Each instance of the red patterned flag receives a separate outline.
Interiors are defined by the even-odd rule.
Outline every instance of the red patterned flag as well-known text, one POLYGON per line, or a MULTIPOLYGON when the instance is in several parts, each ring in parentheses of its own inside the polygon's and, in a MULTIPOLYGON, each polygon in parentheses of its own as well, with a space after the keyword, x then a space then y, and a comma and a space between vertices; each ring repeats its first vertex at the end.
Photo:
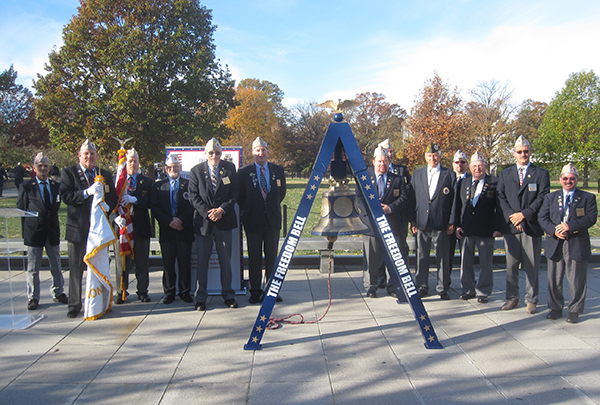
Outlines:
MULTIPOLYGON (((125 268, 125 256, 134 257, 133 244, 133 228, 131 214, 131 208, 130 204, 124 204, 121 202, 122 198, 127 191, 126 150, 122 147, 118 150, 119 158, 115 186, 119 201, 114 211, 120 216, 114 220, 119 226, 119 235, 120 255, 122 258, 122 268, 125 268)), ((123 295, 122 299, 126 301, 126 289, 122 280, 117 280, 121 285, 121 290, 123 295)), ((127 274, 123 271, 123 275, 127 274)))

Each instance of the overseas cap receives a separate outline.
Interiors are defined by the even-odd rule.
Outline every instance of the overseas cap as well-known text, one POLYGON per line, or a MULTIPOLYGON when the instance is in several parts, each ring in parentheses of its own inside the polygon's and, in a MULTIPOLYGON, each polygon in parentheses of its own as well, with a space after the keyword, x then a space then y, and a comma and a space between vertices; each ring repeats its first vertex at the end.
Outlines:
POLYGON ((139 158, 138 152, 134 149, 136 148, 131 148, 133 149, 127 150, 126 157, 129 158, 136 158, 140 159, 139 158))
POLYGON ((466 153, 459 149, 455 154, 453 160, 453 161, 457 161, 461 159, 465 160, 466 162, 468 159, 466 153))
POLYGON ((80 148, 80 152, 87 150, 92 150, 96 151, 97 150, 95 144, 87 139, 83 142, 83 143, 80 148))
POLYGON ((34 158, 33 162, 35 166, 36 165, 42 162, 49 163, 49 159, 43 152, 39 152, 34 158))
POLYGON ((429 144, 425 151, 425 153, 441 153, 441 151, 438 145, 432 142, 432 143, 429 144))
POLYGON ((516 141, 514 147, 515 150, 520 147, 527 147, 531 149, 531 145, 527 139, 523 136, 521 135, 516 141))
POLYGON ((571 163, 569 163, 563 167, 561 171, 561 175, 564 174, 573 174, 579 177, 577 168, 571 163))
POLYGON ((377 145, 379 146, 377 147, 381 147, 387 149, 393 149, 392 147, 389 139, 386 139, 377 145))
POLYGON ((378 146, 374 151, 373 157, 375 158, 379 156, 382 156, 389 157, 388 149, 380 146, 378 146))
POLYGON ((176 153, 170 153, 167 157, 165 161, 165 165, 168 166, 176 164, 180 164, 180 161, 176 153))
POLYGON ((487 163, 485 156, 478 151, 477 151, 471 156, 470 161, 472 163, 479 161, 486 163, 487 163))
POLYGON ((217 139, 213 137, 207 143, 205 147, 205 151, 214 151, 221 152, 222 150, 222 148, 220 144, 217 139))
POLYGON ((260 137, 256 137, 252 144, 252 149, 256 148, 257 147, 262 147, 266 148, 268 147, 266 142, 260 137))

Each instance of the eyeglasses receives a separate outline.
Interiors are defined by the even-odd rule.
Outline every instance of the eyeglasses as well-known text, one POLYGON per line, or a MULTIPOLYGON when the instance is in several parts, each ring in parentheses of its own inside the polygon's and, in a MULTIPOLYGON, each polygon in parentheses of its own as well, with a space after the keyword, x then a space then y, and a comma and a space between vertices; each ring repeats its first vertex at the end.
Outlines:
POLYGON ((575 177, 563 177, 562 176, 561 181, 568 182, 573 182, 577 181, 577 178, 575 177))
POLYGON ((467 164, 467 162, 465 161, 454 161, 455 164, 467 164))
POLYGON ((523 154, 528 154, 532 153, 530 151, 526 149, 527 150, 522 150, 516 151, 514 152, 520 155, 523 154))
POLYGON ((221 155, 221 152, 219 151, 208 151, 208 153, 207 151, 208 155, 212 156, 213 155, 217 155, 217 156, 221 155))

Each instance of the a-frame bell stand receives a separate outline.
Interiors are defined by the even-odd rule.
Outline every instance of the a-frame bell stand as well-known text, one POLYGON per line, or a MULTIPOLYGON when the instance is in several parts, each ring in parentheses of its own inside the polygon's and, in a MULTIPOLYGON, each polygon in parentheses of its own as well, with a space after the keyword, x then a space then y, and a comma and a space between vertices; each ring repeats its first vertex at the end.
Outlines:
POLYGON ((399 298, 405 295, 413 311, 427 349, 439 349, 443 348, 436 335, 413 280, 412 276, 400 251, 399 246, 386 219, 378 197, 375 191, 365 163, 349 124, 341 122, 343 118, 340 113, 334 116, 337 122, 330 124, 313 167, 310 178, 273 270, 265 293, 263 302, 248 341, 244 346, 245 350, 261 350, 261 341, 290 264, 317 193, 334 154, 338 156, 343 148, 357 185, 357 189, 365 203, 370 224, 384 251, 384 261, 390 272, 390 278, 399 298))

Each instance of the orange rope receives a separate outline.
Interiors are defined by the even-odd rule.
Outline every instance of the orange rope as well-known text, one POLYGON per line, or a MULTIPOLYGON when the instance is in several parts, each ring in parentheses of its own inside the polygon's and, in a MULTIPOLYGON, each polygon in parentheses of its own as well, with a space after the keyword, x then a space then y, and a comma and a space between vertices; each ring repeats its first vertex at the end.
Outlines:
POLYGON ((332 256, 332 252, 333 251, 329 250, 328 271, 328 291, 329 297, 328 304, 327 308, 324 313, 321 317, 313 321, 304 321, 303 315, 299 313, 295 313, 281 318, 270 318, 268 323, 265 329, 277 329, 281 327, 282 323, 293 324, 309 324, 316 323, 322 320, 327 314, 331 306, 332 301, 331 288, 331 284, 330 277, 331 279, 332 256), (290 321, 289 319, 295 316, 300 316, 300 321, 290 321))

